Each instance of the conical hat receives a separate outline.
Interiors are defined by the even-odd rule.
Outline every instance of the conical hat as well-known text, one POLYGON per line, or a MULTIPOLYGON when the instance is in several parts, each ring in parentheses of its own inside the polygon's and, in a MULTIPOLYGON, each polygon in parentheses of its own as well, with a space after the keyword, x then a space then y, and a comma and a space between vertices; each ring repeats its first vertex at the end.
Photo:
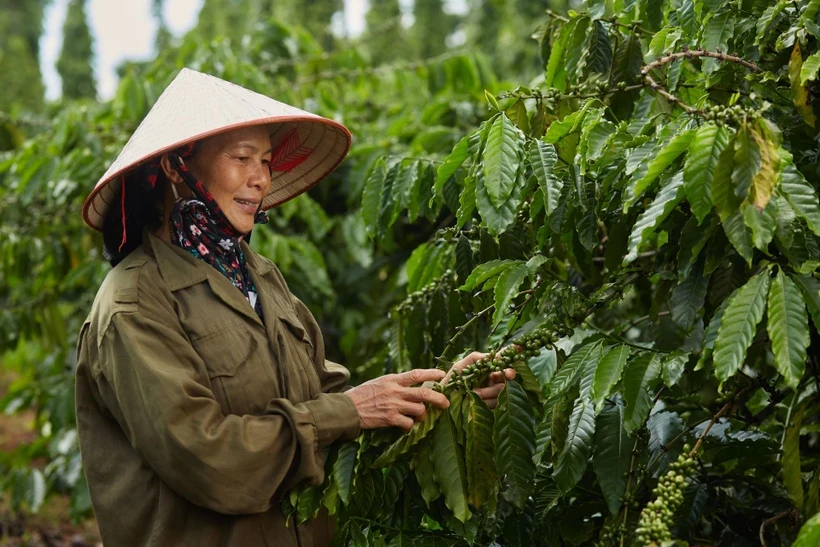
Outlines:
POLYGON ((144 162, 191 142, 222 132, 248 126, 270 124, 272 151, 272 186, 262 205, 263 210, 274 207, 306 191, 331 173, 346 156, 351 144, 351 133, 340 123, 301 110, 221 79, 189 69, 184 68, 164 91, 133 134, 119 155, 99 181, 85 201, 83 208, 83 219, 93 228, 101 231, 106 210, 112 203, 124 175, 144 162))

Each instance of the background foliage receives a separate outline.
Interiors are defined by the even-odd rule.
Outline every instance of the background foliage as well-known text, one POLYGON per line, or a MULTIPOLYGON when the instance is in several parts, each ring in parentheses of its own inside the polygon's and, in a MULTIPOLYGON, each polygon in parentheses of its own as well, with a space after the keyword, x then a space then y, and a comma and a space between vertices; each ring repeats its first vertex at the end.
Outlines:
POLYGON ((286 497, 296 520, 323 508, 337 515, 339 544, 622 545, 678 541, 702 545, 816 545, 818 534, 818 370, 820 310, 817 111, 820 1, 594 0, 571 9, 525 2, 475 2, 465 17, 443 17, 439 1, 418 1, 413 10, 417 26, 402 26, 398 2, 373 1, 366 32, 356 41, 328 30, 337 5, 316 3, 317 17, 299 28, 283 3, 207 1, 197 28, 177 44, 161 33, 156 61, 124 65, 118 93, 112 102, 68 101, 45 107, 20 101, 0 122, 0 334, 3 365, 18 375, 1 404, 6 413, 35 407, 39 438, 0 458, 0 469, 16 506, 36 510, 49 492, 70 492, 76 516, 90 510, 76 446, 73 410, 73 343, 96 288, 106 272, 99 237, 84 227, 78 213, 81 201, 159 94, 182 65, 203 70, 348 124, 356 138, 349 158, 328 182, 271 213, 271 225, 254 233, 253 246, 280 265, 293 291, 316 313, 327 338, 330 357, 348 365, 358 380, 413 367, 444 366, 471 349, 497 350, 513 340, 529 341, 527 352, 504 359, 520 373, 492 412, 460 385, 446 388, 453 404, 403 436, 390 432, 367 434, 328 453, 326 484, 286 497), (226 13, 261 14, 225 27, 226 13), (460 34, 466 41, 462 47, 446 47, 460 34))

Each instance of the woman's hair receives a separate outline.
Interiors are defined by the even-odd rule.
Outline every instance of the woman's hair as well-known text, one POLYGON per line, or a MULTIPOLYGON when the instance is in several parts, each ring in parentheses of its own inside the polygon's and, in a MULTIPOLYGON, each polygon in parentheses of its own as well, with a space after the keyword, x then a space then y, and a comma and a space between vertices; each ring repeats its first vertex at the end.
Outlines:
POLYGON ((123 214, 122 183, 115 192, 114 198, 104 217, 103 226, 104 255, 113 268, 142 243, 143 230, 147 227, 150 231, 156 229, 161 223, 163 216, 162 201, 167 179, 160 169, 156 184, 152 187, 144 179, 147 175, 144 169, 139 168, 125 177, 126 193, 124 203, 126 240, 120 249, 123 237, 123 214))

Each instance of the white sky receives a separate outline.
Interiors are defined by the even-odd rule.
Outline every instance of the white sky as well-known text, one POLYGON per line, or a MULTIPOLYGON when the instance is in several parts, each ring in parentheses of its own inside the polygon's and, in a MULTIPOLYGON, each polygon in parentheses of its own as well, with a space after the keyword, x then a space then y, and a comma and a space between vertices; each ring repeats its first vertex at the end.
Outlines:
MULTIPOLYGON (((151 14, 151 0, 88 0, 87 14, 95 42, 94 47, 96 58, 95 71, 100 99, 110 99, 115 92, 117 83, 116 66, 126 59, 143 60, 153 58, 156 24, 151 14)), ((60 96, 61 82, 55 67, 62 45, 62 29, 69 0, 53 0, 45 14, 45 31, 41 41, 41 68, 46 86, 47 98, 54 100, 60 96)), ((203 0, 165 0, 164 17, 172 33, 176 36, 182 35, 194 26, 203 0)), ((366 0, 345 0, 345 24, 351 35, 358 35, 363 30, 366 0)))

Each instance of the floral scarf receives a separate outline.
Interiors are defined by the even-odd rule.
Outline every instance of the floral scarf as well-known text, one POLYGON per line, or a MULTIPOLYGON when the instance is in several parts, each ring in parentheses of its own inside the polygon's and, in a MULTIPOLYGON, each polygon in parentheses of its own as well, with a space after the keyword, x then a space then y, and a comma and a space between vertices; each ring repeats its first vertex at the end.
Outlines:
MULTIPOLYGON (((201 182, 194 177, 182 162, 182 158, 191 155, 195 146, 190 145, 181 152, 169 155, 171 161, 195 197, 187 199, 183 198, 177 199, 172 209, 169 222, 172 243, 209 264, 226 277, 245 297, 261 319, 262 311, 255 286, 249 273, 240 241, 250 234, 241 234, 232 225, 214 199, 201 182)), ((255 224, 268 223, 268 216, 261 210, 256 213, 255 224)))

